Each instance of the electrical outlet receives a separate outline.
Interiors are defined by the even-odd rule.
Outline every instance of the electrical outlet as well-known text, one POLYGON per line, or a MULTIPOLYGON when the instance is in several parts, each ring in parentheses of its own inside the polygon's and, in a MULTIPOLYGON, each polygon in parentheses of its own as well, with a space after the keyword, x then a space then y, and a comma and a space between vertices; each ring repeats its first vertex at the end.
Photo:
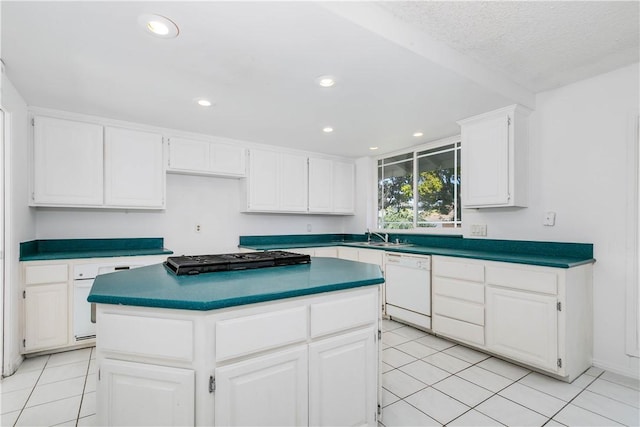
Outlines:
POLYGON ((471 225, 471 235, 474 236, 487 236, 487 225, 485 224, 473 224, 475 225, 471 225))
POLYGON ((196 224, 195 227, 195 231, 196 233, 200 233, 202 229, 201 225, 200 224, 196 224))
POLYGON ((549 211, 544 214, 543 223, 543 225, 548 226, 554 226, 555 224, 556 213, 554 212, 549 211))

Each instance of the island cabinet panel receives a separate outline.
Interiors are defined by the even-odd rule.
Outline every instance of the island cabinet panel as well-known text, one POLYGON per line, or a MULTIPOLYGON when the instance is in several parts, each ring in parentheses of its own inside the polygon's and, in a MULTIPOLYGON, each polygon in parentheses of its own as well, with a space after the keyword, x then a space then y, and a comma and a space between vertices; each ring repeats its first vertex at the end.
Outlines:
POLYGON ((221 361, 291 344, 305 341, 307 337, 307 307, 297 307, 291 309, 265 313, 226 320, 222 320, 216 323, 216 360, 221 361), (251 337, 251 339, 238 339, 241 337, 251 337))
POLYGON ((116 360, 106 359, 100 363, 97 391, 101 397, 97 402, 97 425, 120 426, 137 426, 141 425, 166 426, 180 426, 195 425, 194 414, 195 407, 194 392, 195 376, 193 370, 116 360))
POLYGON ((97 305, 98 340, 96 361, 98 366, 98 421, 100 425, 203 425, 227 426, 246 425, 377 425, 378 381, 379 285, 363 287, 204 311, 102 304, 97 305), (192 341, 194 350, 191 362, 184 357, 171 359, 166 355, 184 351, 192 341), (172 328, 171 322, 192 322, 193 328, 172 328), (155 345, 163 346, 164 355, 144 349, 155 345), (186 418, 182 411, 190 409, 192 418, 186 418), (147 337, 153 340, 167 343, 158 345, 147 341, 147 337), (182 393, 191 395, 191 400, 182 397, 182 393), (134 342, 133 336, 138 336, 140 343, 134 342), (110 338, 102 339, 108 330, 110 338))
POLYGON ((376 377, 377 373, 377 364, 375 346, 376 331, 373 327, 312 343, 309 347, 309 425, 326 426, 349 425, 353 426, 376 425, 377 408, 375 404, 377 397, 376 377))
POLYGON ((277 426, 295 426, 306 425, 308 421, 308 394, 307 345, 302 345, 294 348, 247 360, 215 369, 216 386, 215 395, 215 426, 256 426, 260 425, 277 426))

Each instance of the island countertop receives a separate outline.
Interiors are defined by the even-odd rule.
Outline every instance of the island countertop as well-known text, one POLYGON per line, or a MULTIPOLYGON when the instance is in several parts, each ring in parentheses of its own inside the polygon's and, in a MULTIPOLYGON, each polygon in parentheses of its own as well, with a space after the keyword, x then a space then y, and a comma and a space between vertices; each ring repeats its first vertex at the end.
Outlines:
POLYGON ((376 265, 331 258, 312 258, 311 263, 298 265, 235 271, 230 271, 178 276, 160 264, 120 272, 101 275, 96 278, 88 298, 91 303, 111 304, 193 310, 209 310, 307 295, 379 284, 384 282, 380 268, 376 265))

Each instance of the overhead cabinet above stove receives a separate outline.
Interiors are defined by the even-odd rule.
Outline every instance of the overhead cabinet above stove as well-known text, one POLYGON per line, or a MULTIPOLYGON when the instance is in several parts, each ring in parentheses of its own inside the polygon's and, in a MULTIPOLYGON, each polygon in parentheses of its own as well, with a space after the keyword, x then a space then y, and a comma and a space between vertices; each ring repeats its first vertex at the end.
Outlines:
POLYGON ((165 205, 165 178, 163 158, 163 139, 161 134, 139 130, 46 116, 37 114, 33 119, 33 161, 30 206, 67 206, 93 208, 123 208, 162 209, 165 205))
POLYGON ((274 151, 249 149, 247 176, 244 187, 246 194, 246 206, 242 207, 245 212, 273 212, 307 214, 329 214, 348 215, 354 213, 355 164, 349 162, 274 151))

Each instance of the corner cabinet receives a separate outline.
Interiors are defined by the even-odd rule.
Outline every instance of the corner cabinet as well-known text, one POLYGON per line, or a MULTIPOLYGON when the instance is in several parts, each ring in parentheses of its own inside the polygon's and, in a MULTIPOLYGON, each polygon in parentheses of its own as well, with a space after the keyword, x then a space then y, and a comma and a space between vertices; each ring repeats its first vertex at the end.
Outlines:
POLYGON ((197 140, 178 137, 170 137, 168 143, 168 163, 167 172, 174 173, 200 175, 208 175, 222 177, 239 178, 246 176, 245 165, 246 151, 244 147, 236 146, 231 144, 214 141, 197 140))
POLYGON ((570 382, 591 366, 592 356, 592 264, 587 264, 565 269, 488 261, 433 256, 433 332, 465 343, 477 348, 527 365, 570 382))
POLYGON ((462 204, 464 208, 501 207, 527 207, 528 143, 528 116, 530 111, 518 105, 512 106, 462 120, 458 122, 461 128, 462 174, 462 204))
POLYGON ((44 116, 34 116, 33 121, 33 149, 31 206, 46 206, 100 208, 132 208, 161 209, 165 207, 165 180, 162 135, 154 133, 44 116))

